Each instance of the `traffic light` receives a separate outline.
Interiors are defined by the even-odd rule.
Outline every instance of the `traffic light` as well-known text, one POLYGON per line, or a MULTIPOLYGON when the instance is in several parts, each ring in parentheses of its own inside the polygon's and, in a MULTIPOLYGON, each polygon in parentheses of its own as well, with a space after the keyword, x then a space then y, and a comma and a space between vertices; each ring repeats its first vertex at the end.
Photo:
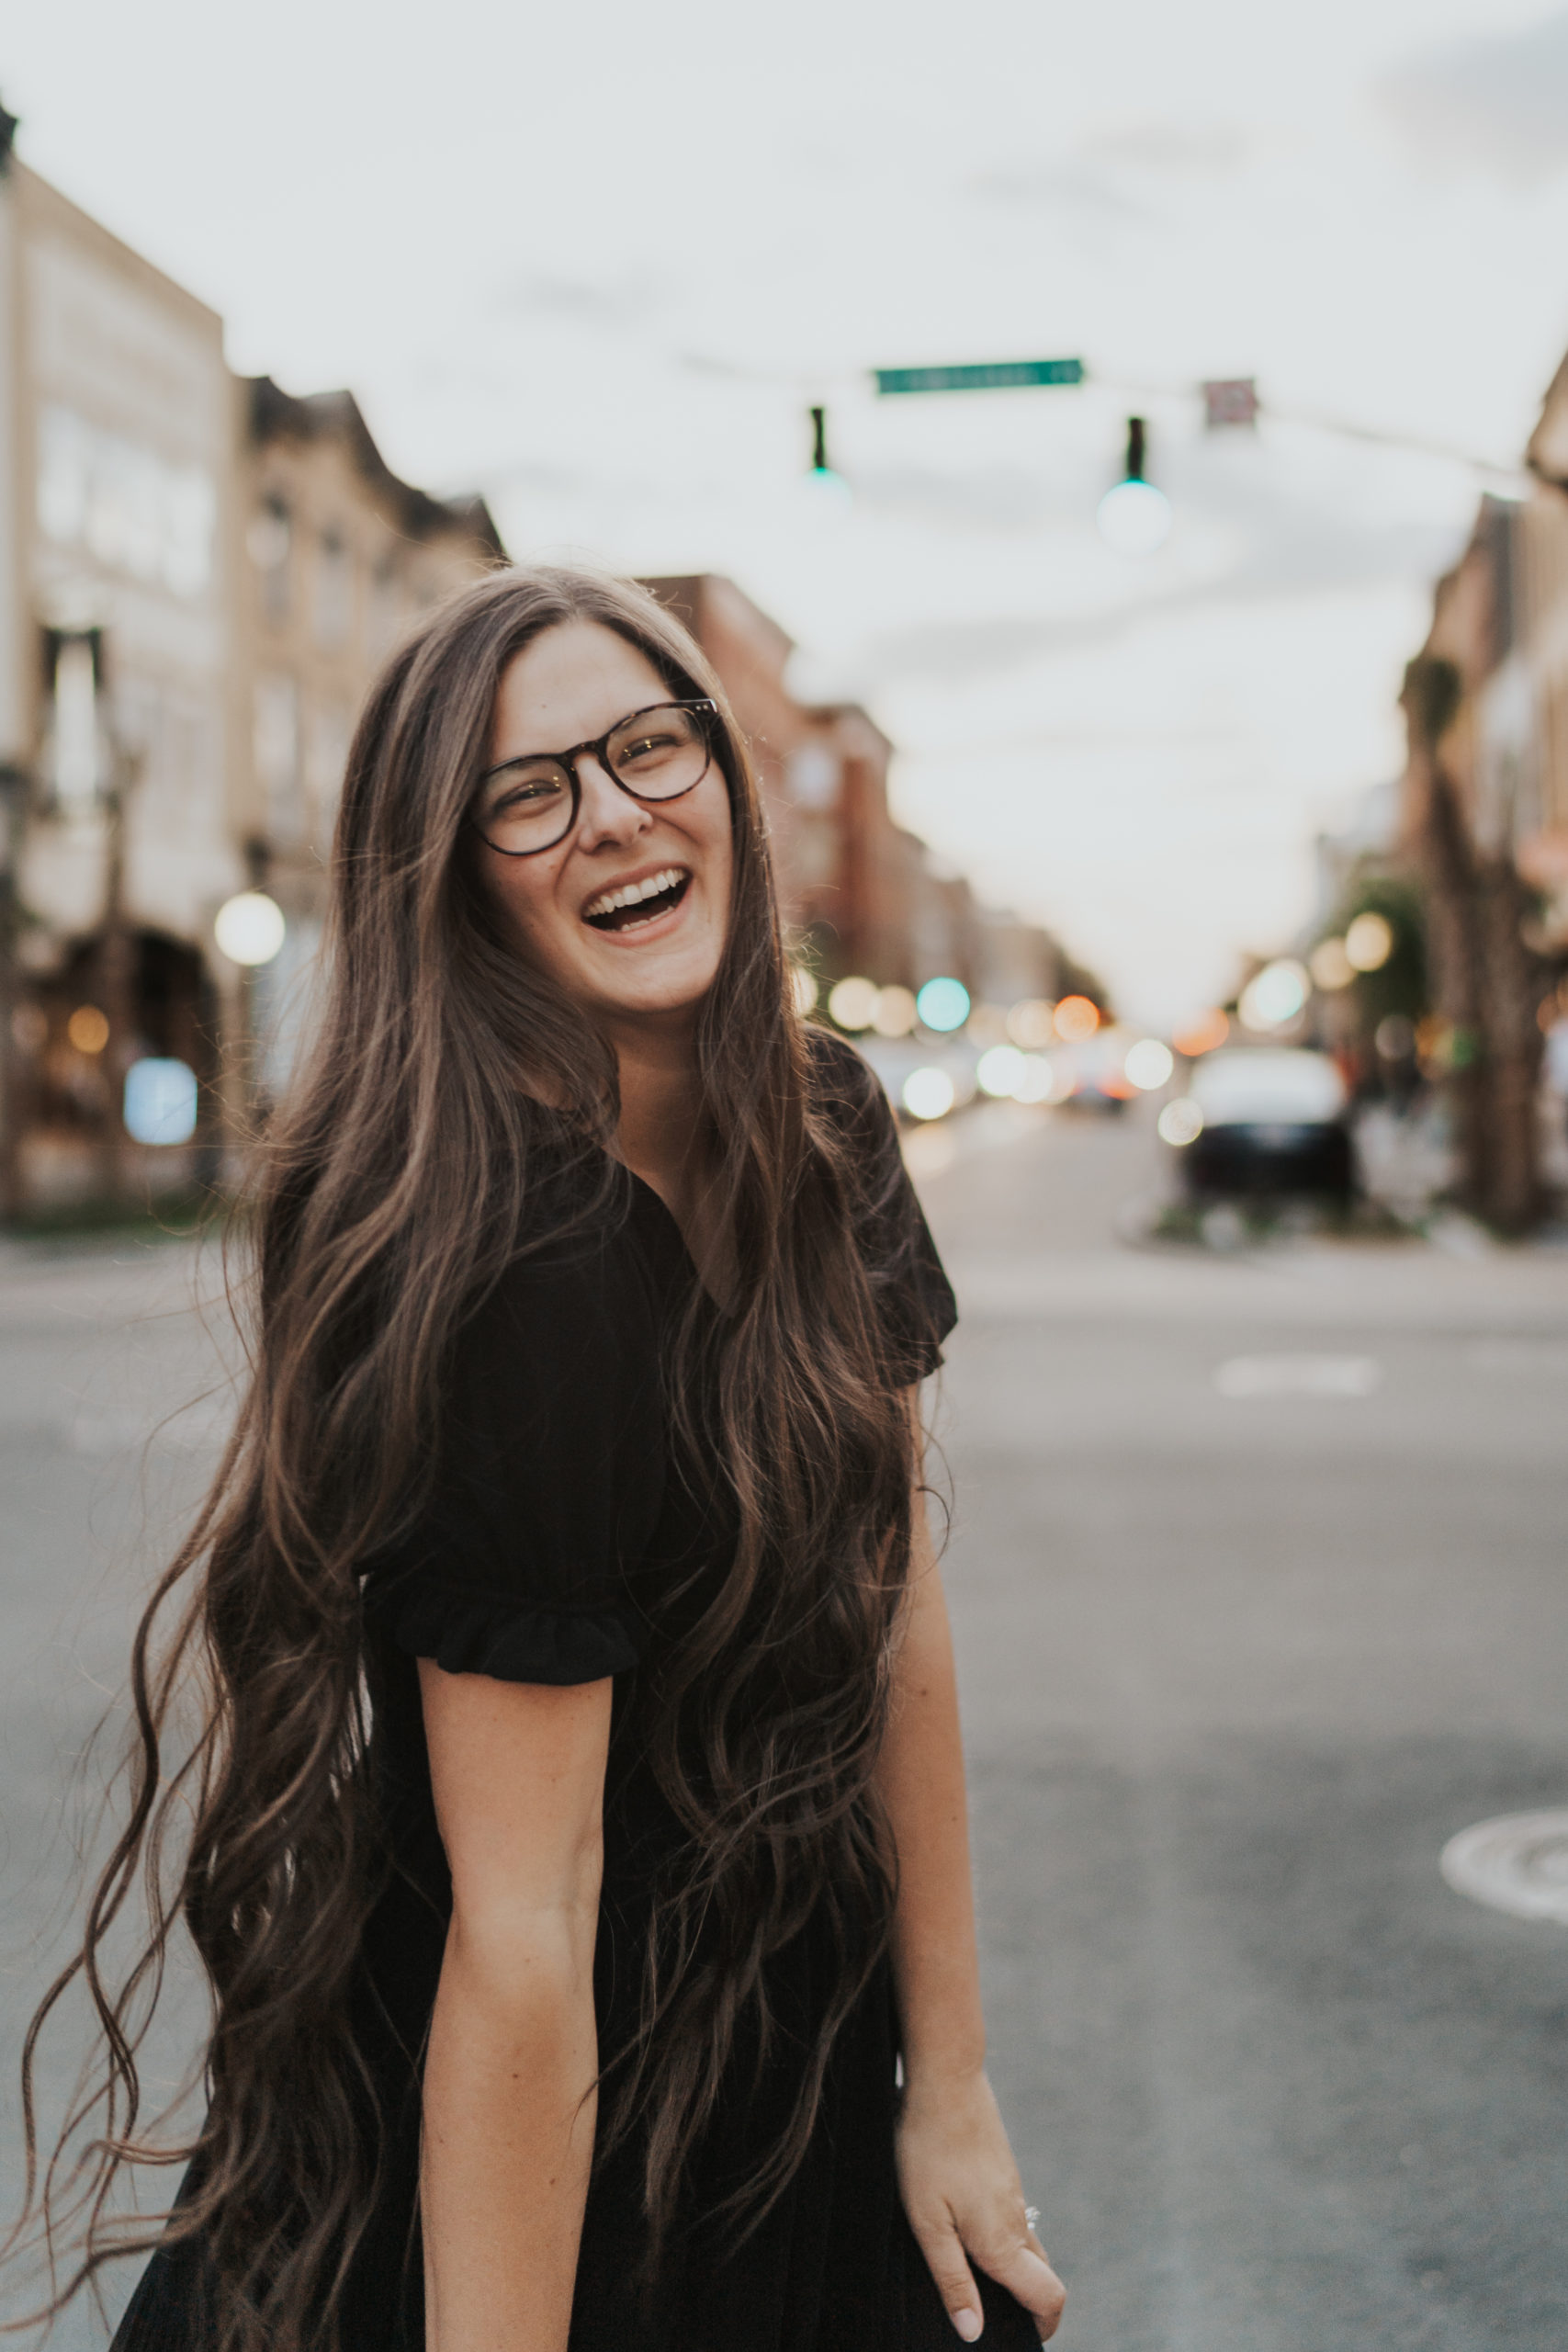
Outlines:
POLYGON ((1147 480, 1147 430, 1145 419, 1134 415, 1127 420, 1123 478, 1103 496, 1098 511, 1099 528, 1106 543, 1120 555, 1143 556, 1154 553, 1168 536, 1172 519, 1170 505, 1164 493, 1147 480))
POLYGON ((814 501, 825 512, 840 514, 847 510, 851 497, 850 485, 829 462, 828 447, 827 411, 824 405, 811 405, 807 411, 811 435, 811 462, 807 485, 813 494, 814 501))

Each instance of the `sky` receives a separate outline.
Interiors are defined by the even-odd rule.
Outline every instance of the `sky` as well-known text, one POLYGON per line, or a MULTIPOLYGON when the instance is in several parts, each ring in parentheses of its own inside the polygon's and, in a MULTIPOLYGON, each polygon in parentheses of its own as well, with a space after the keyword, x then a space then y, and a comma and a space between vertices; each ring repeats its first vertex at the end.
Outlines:
POLYGON ((1568 11, 1507 0, 1318 0, 1311 11, 1236 0, 799 0, 787 11, 718 0, 606 0, 560 6, 275 0, 263 17, 201 0, 75 0, 68 10, 0 0, 0 87, 28 163, 225 315, 232 364, 301 391, 351 386, 393 467, 434 490, 483 489, 516 556, 583 552, 631 571, 725 571, 791 632, 800 691, 863 699, 896 742, 895 809, 991 900, 1051 923, 1138 1020, 1168 1023, 1233 983, 1238 955, 1286 946, 1314 914, 1314 841, 1399 770, 1399 674, 1427 631, 1432 582, 1461 550, 1483 488, 1506 489, 1568 338, 1568 11), (876 401, 868 372, 880 365, 1078 356, 1082 389, 876 401), (1151 471, 1174 503, 1172 536, 1154 558, 1115 557, 1094 528, 1134 410, 1149 417, 1151 471), (1204 434, 1197 384, 1254 375, 1265 406, 1258 433, 1204 434), (823 401, 848 503, 812 492, 806 408, 823 401))

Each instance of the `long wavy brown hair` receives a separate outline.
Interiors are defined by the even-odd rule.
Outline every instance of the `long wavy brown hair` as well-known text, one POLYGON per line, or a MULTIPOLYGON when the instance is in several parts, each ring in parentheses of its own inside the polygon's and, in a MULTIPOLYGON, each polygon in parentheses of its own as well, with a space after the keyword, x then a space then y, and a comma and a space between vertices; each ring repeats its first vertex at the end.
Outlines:
MULTIPOLYGON (((614 1051, 579 1006, 504 938, 476 878, 466 820, 504 667, 538 633, 572 619, 601 623, 645 654, 677 696, 711 696, 733 819, 733 902, 720 969, 699 1018, 697 1055, 736 1284, 718 1324, 694 1303, 678 1351, 716 1351, 717 1430, 679 1432, 716 1454, 739 1532, 731 1566, 695 1629, 647 1680, 637 1721, 688 1848, 654 1918, 637 2045, 620 2054, 605 2136, 642 2131, 651 2242, 659 2245, 739 2036, 768 2044, 767 1962, 810 1921, 828 1921, 840 1965, 785 2135, 733 2201, 742 2228, 778 2194, 805 2153, 834 2039, 886 1940, 893 1871, 872 1788, 908 1555, 913 1442, 897 1361, 856 1235, 874 1211, 854 1147, 793 1002, 757 780, 717 677, 673 616, 636 585, 574 570, 502 570, 436 612, 393 658, 369 698, 351 750, 335 842, 323 1006, 309 1060, 257 1148, 250 1379, 233 1434, 190 1535, 157 1585, 133 1643, 128 1817, 89 1900, 82 1945, 34 2018, 23 2062, 29 2180, 25 2224, 73 2249, 59 2302, 112 2257, 150 2249, 168 2218, 117 2220, 115 2188, 128 2165, 196 2160, 169 2233, 202 2240, 217 2352, 296 2352, 336 2342, 335 2309, 376 2188, 375 2086, 350 2024, 360 1939, 385 1871, 370 1782, 359 1569, 420 1503, 407 1466, 429 1459, 454 1332, 510 1261, 541 1166, 573 1149, 612 1192, 618 1097, 614 1051), (187 2146, 146 2120, 137 2054, 174 1936, 183 1921, 211 1986, 205 2124, 187 2146), (31 2080, 39 2030, 73 1984, 91 1996, 100 2052, 47 2161, 39 2158, 31 2080), (115 1963, 141 1894, 152 1915, 134 1959, 115 1963)), ((668 1385, 679 1419, 698 1385, 677 1361, 668 1385)))

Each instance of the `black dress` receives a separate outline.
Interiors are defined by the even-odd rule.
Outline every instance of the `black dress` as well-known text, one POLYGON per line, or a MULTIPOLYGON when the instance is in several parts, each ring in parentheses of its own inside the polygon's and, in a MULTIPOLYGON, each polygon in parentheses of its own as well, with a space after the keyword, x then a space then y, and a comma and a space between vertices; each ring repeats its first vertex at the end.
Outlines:
MULTIPOLYGON (((451 1889, 433 1808, 415 1660, 523 1683, 615 1679, 595 1987, 602 2053, 621 2048, 635 2024, 654 1884, 679 1841, 673 1820, 630 1730, 638 1664, 699 1611, 724 1570, 734 1535, 717 1483, 677 1466, 663 1379, 675 1319, 696 1294, 696 1274, 672 1216, 651 1188, 617 1171, 610 1204, 586 1227, 521 1257, 460 1335, 446 1397, 436 1483, 420 1523, 367 1573, 365 1625, 374 1713, 373 1753, 396 1867, 366 1933, 358 2032, 381 2085, 384 2157, 378 2207, 351 2281, 343 2324, 344 2352, 417 2352, 424 2338, 418 2213, 419 2066, 442 1960, 451 1889)), ((831 1956, 809 1928, 772 1963, 772 2003, 789 2027, 760 2076, 746 2055, 691 2168, 674 2239, 651 2297, 636 2284, 643 2229, 635 2139, 597 2165, 587 2199, 570 2342, 572 2352, 945 2352, 957 2339, 901 2211, 892 2160, 897 2037, 889 1969, 880 1966, 838 2038, 810 2149, 784 2195, 739 2248, 707 2219, 778 2138, 823 2006, 831 1956)), ((887 1105, 857 1057, 824 1037, 817 1046, 818 1082, 875 1173, 861 1242, 888 1329, 910 1382, 933 1369, 954 1317, 953 1299, 902 1165, 887 1105)), ((199 2250, 155 2254, 116 2338, 116 2352, 181 2352, 204 2341, 199 2250)), ((1019 2352, 1038 2343, 1032 2322, 1010 2298, 984 2279, 986 2352, 1019 2352)))

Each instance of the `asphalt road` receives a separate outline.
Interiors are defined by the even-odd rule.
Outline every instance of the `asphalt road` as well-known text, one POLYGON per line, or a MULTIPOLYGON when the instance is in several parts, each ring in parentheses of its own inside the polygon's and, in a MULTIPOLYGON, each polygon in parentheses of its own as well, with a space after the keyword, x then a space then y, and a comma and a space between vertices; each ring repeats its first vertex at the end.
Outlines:
MULTIPOLYGON (((1559 1465, 1568 1382, 1568 1252, 1454 1258, 1423 1246, 1295 1244, 1255 1256, 1126 1248, 1114 1238, 1117 1208, 1152 1181, 1147 1127, 989 1112, 919 1146, 921 1186, 964 1307, 937 1405, 954 1512, 947 1564, 964 1673, 995 2074, 1048 2244, 1072 2289, 1063 2343, 1082 2352, 1561 2351, 1568 2340, 1564 2093, 1568 1929, 1524 1923, 1466 1902, 1438 1874, 1444 1840, 1480 1817, 1568 1803, 1568 1634, 1559 1465), (1258 1396, 1286 1357, 1331 1370, 1328 1395, 1258 1396)), ((105 1767, 83 1744, 120 1674, 129 1597, 167 1544, 211 1460, 220 1398, 148 1436, 160 1416, 211 1383, 212 1345, 187 1304, 216 1280, 181 1248, 0 1257, 0 1425, 5 1640, 0 1645, 0 2049, 7 2074, 60 1918, 73 1837, 105 1767)), ((0 2190, 17 2172, 14 2101, 0 2112, 0 2190)), ((86 2314, 56 2330, 63 2352, 105 2341, 86 2314)), ((178 2073, 179 2014, 153 2061, 162 2081, 178 2073)))
POLYGON ((1085 2352, 1560 2351, 1568 2342, 1568 1928, 1524 1923, 1469 1903, 1441 1882, 1437 1859, 1451 1834, 1481 1817, 1568 1804, 1568 1584, 1563 1554, 1562 1432, 1568 1396, 1568 1255, 1543 1251, 1458 1261, 1427 1247, 1302 1244, 1245 1260, 1120 1248, 1111 1231, 1116 1205, 1150 1182, 1147 1130, 1058 1120, 925 1179, 926 1200, 966 1312, 950 1351, 942 1419, 956 1507, 947 1566, 961 1648, 996 2075, 1045 2239, 1071 2288, 1062 2341, 1085 2352), (1259 1397, 1227 1366, 1287 1357, 1350 1361, 1371 1395, 1259 1397))

